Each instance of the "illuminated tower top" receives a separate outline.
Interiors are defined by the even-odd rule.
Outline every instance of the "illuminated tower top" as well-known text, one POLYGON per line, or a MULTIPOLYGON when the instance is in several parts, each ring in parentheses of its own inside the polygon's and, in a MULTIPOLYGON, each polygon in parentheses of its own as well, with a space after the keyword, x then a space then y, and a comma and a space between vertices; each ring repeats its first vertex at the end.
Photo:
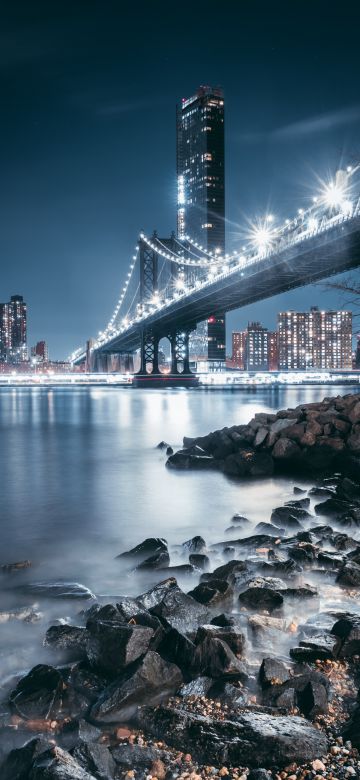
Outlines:
POLYGON ((189 235, 208 250, 225 250, 225 227, 224 218, 225 214, 224 159, 224 97, 221 89, 202 85, 193 96, 183 100, 177 107, 177 165, 178 187, 178 214, 177 227, 179 239, 189 235))

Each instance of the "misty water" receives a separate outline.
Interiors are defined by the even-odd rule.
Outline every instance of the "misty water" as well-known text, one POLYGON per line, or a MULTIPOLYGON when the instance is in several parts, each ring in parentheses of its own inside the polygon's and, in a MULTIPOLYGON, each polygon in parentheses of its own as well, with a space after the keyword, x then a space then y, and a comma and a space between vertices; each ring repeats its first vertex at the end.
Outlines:
MULTIPOLYGON (((1 388, 0 393, 0 564, 27 559, 31 560, 31 568, 1 576, 0 629, 0 685, 39 661, 55 662, 54 656, 42 644, 45 631, 55 618, 69 618, 77 622, 78 612, 92 602, 52 598, 29 592, 29 585, 36 582, 62 581, 82 583, 104 602, 125 594, 137 595, 162 578, 158 572, 140 576, 126 569, 116 556, 149 536, 164 536, 169 544, 172 565, 186 562, 175 546, 196 534, 202 534, 208 545, 233 536, 225 533, 235 512, 244 515, 254 524, 245 530, 248 536, 258 521, 268 521, 273 508, 292 498, 294 481, 283 478, 247 481, 231 480, 217 472, 178 472, 165 468, 166 455, 155 446, 164 439, 175 448, 181 446, 183 435, 200 435, 220 427, 248 422, 255 412, 276 410, 353 390, 340 387, 303 387, 230 391, 145 390, 98 388, 1 388), (32 605, 43 615, 36 623, 13 620, 2 622, 1 611, 32 605)), ((297 622, 312 611, 339 604, 342 597, 339 589, 327 584, 325 577, 321 585, 321 601, 294 606, 297 622)), ((178 582, 187 591, 200 581, 198 574, 178 582)), ((306 488, 315 483, 303 480, 296 483, 306 488)), ((214 567, 222 562, 221 557, 211 560, 214 567)), ((286 617, 290 622, 295 615, 289 613, 286 617)), ((304 580, 312 582, 310 573, 304 580)))

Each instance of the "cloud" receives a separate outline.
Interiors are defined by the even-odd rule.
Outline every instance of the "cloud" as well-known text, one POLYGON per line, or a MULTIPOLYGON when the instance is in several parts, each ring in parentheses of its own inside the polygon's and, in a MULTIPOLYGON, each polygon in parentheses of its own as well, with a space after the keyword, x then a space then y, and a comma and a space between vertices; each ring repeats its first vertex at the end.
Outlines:
POLYGON ((243 143, 253 144, 291 140, 299 140, 318 133, 323 133, 335 128, 351 124, 360 121, 360 105, 356 105, 340 109, 340 110, 306 118, 298 121, 272 130, 264 131, 258 131, 243 133, 237 136, 238 140, 243 143))
POLYGON ((293 139, 307 136, 322 132, 360 120, 360 106, 351 106, 337 111, 319 115, 304 119, 277 129, 270 134, 273 139, 278 140, 293 139))

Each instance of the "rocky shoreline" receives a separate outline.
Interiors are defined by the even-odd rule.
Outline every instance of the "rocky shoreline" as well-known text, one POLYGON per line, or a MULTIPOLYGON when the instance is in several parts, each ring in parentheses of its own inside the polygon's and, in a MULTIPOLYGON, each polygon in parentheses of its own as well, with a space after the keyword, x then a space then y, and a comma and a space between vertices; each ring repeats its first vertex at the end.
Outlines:
MULTIPOLYGON (((63 600, 74 605, 72 618, 54 620, 44 633, 44 649, 53 656, 53 663, 39 663, 23 675, 9 678, 0 688, 0 780, 194 780, 229 777, 235 780, 341 780, 360 777, 360 478, 353 472, 360 456, 353 445, 358 434, 359 397, 347 396, 272 415, 257 415, 249 425, 225 430, 185 444, 185 453, 170 455, 190 468, 197 458, 226 463, 230 456, 243 457, 244 445, 226 455, 222 448, 238 442, 245 428, 251 430, 251 463, 262 453, 276 462, 273 450, 302 432, 292 466, 295 470, 311 446, 326 451, 326 465, 319 468, 311 490, 293 484, 293 496, 254 527, 241 513, 226 521, 222 539, 211 545, 198 535, 173 548, 162 538, 150 537, 118 556, 120 567, 131 576, 149 576, 153 585, 137 597, 119 596, 104 603, 83 584, 63 582, 29 582, 30 561, 4 565, 0 568, 1 584, 5 590, 16 579, 27 598, 63 600), (320 427, 314 445, 300 443, 314 422, 320 427), (340 451, 345 469, 328 476, 340 451), (192 588, 179 588, 178 577, 191 580, 192 588), (322 437, 343 443, 333 448, 322 437)), ((37 603, 0 613, 0 620, 31 623, 42 619, 37 603)), ((258 472, 248 470, 245 476, 256 476, 258 472)))
POLYGON ((235 477, 264 477, 285 471, 294 473, 309 472, 340 471, 356 479, 360 468, 360 397, 357 393, 325 399, 319 403, 302 404, 295 408, 280 411, 276 414, 257 413, 247 425, 236 425, 212 432, 204 436, 194 438, 184 437, 184 447, 176 453, 171 453, 167 462, 168 468, 191 469, 213 468, 235 477))

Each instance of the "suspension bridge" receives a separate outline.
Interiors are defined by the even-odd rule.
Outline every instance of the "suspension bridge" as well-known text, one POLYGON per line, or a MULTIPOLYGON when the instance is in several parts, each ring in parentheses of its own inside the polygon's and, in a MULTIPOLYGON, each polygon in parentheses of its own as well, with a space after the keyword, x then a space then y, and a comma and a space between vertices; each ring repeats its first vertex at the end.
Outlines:
POLYGON ((87 371, 107 371, 112 355, 128 355, 140 349, 140 369, 137 375, 137 384, 165 380, 173 384, 191 382, 194 376, 190 373, 189 336, 199 323, 211 316, 234 310, 289 290, 315 282, 360 266, 360 197, 359 166, 337 173, 335 179, 323 188, 307 209, 299 209, 295 217, 278 225, 270 214, 252 226, 246 244, 231 254, 224 254, 217 250, 210 252, 189 236, 181 240, 173 234, 167 238, 160 238, 156 232, 150 237, 141 232, 119 297, 108 325, 84 348, 77 349, 69 358, 74 365, 85 364, 87 371), (159 369, 159 343, 164 338, 169 339, 171 351, 171 373, 165 377, 159 369))

